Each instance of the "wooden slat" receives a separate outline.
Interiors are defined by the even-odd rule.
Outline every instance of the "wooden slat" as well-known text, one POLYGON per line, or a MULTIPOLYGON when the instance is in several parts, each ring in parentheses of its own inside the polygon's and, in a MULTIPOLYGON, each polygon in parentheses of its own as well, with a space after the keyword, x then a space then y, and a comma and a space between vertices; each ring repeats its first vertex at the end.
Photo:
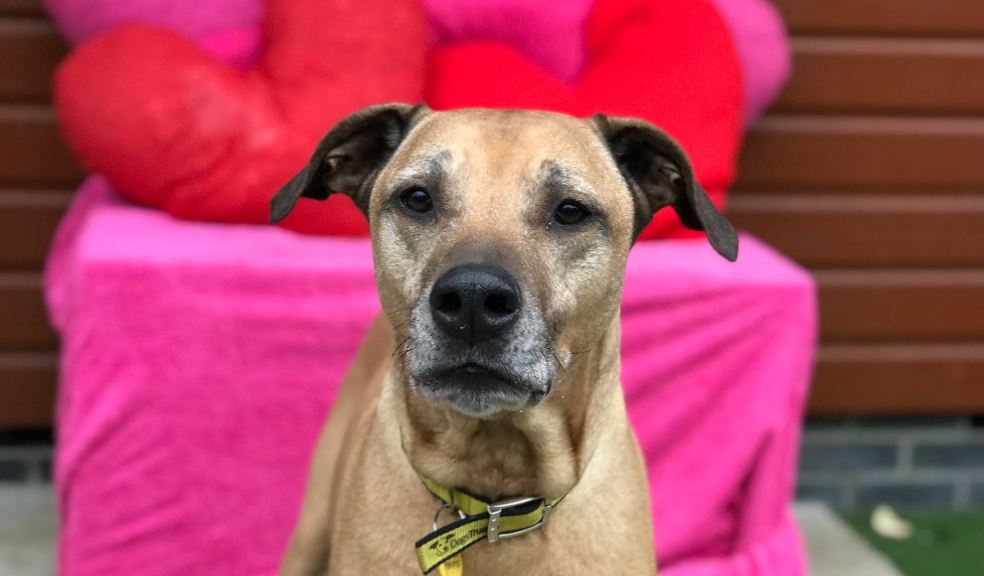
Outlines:
POLYGON ((984 34, 984 4, 978 0, 773 0, 793 33, 870 34, 903 35, 979 36, 984 34))
POLYGON ((57 338, 48 321, 42 295, 40 277, 36 274, 1 273, 0 278, 0 341, 0 350, 11 351, 42 351, 53 350, 57 345, 57 338))
POLYGON ((24 106, 0 106, 0 187, 31 187, 68 188, 78 184, 82 176, 82 171, 61 140, 52 110, 46 107, 24 106))
POLYGON ((50 97, 50 88, 51 78, 57 64, 64 55, 65 48, 57 33, 50 24, 42 20, 0 20, 0 52, 3 56, 0 60, 0 101, 11 102, 46 102, 50 97))
POLYGON ((914 196, 874 195, 854 196, 850 195, 758 194, 738 193, 729 200, 728 215, 737 225, 753 233, 804 265, 822 267, 955 267, 984 266, 984 196, 918 195, 914 196))
POLYGON ((790 81, 779 99, 777 109, 785 111, 812 112, 843 112, 972 114, 984 112, 984 40, 892 39, 799 38, 793 41, 794 63, 790 81))
POLYGON ((57 374, 57 360, 54 354, 18 354, 0 353, 0 427, 14 428, 19 427, 45 427, 52 425, 55 401, 57 374))
POLYGON ((44 14, 39 0, 0 0, 0 16, 15 16, 40 17, 44 14))
POLYGON ((0 191, 0 269, 39 270, 42 266, 55 230, 70 201, 71 193, 66 191, 0 191))
POLYGON ((809 404, 810 413, 816 415, 931 414, 984 414, 984 344, 976 343, 963 345, 941 344, 825 346, 821 349, 809 404))
POLYGON ((821 271, 815 273, 819 288, 821 329, 823 340, 829 342, 898 341, 959 341, 984 340, 984 270, 892 271, 821 271))
POLYGON ((759 190, 862 188, 914 191, 981 190, 984 185, 984 118, 889 118, 838 116, 772 116, 764 119, 752 127, 742 152, 738 186, 759 190))

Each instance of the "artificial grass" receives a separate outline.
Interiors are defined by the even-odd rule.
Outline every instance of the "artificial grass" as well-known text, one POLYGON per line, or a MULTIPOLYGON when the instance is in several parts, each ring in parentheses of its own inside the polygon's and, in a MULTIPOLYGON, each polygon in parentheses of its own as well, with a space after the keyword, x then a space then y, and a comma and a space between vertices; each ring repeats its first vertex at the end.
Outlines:
POLYGON ((886 556, 907 576, 984 576, 984 512, 909 512, 902 515, 915 526, 915 533, 911 539, 904 541, 889 540, 874 533, 869 525, 869 515, 864 513, 841 513, 842 518, 872 545, 886 556))

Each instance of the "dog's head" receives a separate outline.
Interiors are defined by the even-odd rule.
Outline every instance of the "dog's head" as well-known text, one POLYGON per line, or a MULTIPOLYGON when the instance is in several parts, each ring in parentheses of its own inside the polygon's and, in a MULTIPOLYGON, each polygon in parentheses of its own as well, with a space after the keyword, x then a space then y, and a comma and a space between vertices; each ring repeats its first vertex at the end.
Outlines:
POLYGON ((300 197, 323 199, 334 192, 348 193, 370 221, 380 299, 395 331, 398 365, 415 394, 470 416, 483 417, 540 404, 550 394, 578 351, 588 349, 608 332, 617 314, 627 253, 636 236, 660 208, 672 205, 686 226, 706 231, 711 245, 730 261, 736 258, 738 237, 698 184, 684 152, 669 136, 644 121, 598 116, 586 120, 545 112, 471 109, 446 112, 397 104, 370 107, 345 119, 326 135, 306 168, 281 189, 272 202, 272 221, 283 219, 300 197))

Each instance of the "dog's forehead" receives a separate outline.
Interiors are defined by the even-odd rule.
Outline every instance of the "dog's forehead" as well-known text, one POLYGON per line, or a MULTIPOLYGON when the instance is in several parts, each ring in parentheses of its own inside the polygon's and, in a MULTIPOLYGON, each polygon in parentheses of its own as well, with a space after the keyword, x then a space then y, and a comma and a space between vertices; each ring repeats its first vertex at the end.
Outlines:
POLYGON ((461 109, 452 111, 432 113, 421 121, 404 143, 397 163, 418 172, 468 170, 488 177, 511 178, 595 181, 608 179, 617 172, 608 152, 590 122, 565 115, 540 111, 476 109, 461 109))

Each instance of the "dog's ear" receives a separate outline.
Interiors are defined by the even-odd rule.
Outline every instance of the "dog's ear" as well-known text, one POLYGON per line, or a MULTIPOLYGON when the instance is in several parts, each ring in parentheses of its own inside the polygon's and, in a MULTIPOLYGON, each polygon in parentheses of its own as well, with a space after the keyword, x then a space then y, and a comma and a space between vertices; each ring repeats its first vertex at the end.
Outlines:
POLYGON ((738 238, 732 225, 715 207, 696 179, 691 165, 681 146, 665 132, 642 120, 613 117, 598 114, 592 119, 603 137, 618 167, 633 193, 636 215, 636 237, 661 207, 672 205, 683 224, 692 229, 705 231, 711 245, 717 252, 730 261, 737 260, 738 238))
POLYGON ((399 146, 416 120, 429 111, 424 105, 414 106, 403 104, 385 104, 366 108, 343 119, 325 135, 314 152, 307 166, 282 187, 271 200, 270 221, 276 223, 287 216, 301 197, 324 200, 331 194, 341 192, 350 195, 362 212, 368 216, 369 195, 376 175, 399 146))

